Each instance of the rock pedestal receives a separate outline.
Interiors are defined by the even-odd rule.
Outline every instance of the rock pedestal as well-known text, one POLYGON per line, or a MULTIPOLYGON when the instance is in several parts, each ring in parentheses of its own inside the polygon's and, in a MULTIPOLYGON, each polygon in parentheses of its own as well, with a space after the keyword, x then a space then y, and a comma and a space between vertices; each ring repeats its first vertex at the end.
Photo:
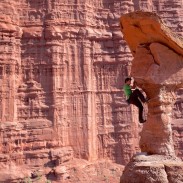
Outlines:
POLYGON ((169 156, 157 155, 151 155, 149 156, 141 154, 142 155, 137 155, 133 157, 131 161, 126 167, 124 171, 120 181, 122 183, 158 183, 178 183, 183 182, 183 163, 180 159, 173 157, 169 156))

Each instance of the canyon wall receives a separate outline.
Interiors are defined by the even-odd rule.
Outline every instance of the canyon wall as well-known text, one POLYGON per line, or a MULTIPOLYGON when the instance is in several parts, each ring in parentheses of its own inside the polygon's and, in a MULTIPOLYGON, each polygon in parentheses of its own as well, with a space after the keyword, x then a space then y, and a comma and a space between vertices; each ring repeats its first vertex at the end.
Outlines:
MULTIPOLYGON (((92 161, 107 160, 124 165, 130 160, 131 156, 139 150, 139 140, 136 108, 127 105, 122 90, 124 78, 130 74, 132 55, 121 34, 119 23, 119 18, 123 14, 137 10, 152 11, 157 12, 169 27, 179 35, 183 35, 183 5, 181 0, 171 1, 148 0, 144 1, 138 0, 111 1, 107 0, 13 0, 1 0, 0 5, 0 52, 0 81, 1 85, 0 94, 1 103, 0 108, 0 161, 5 170, 9 167, 8 163, 12 162, 19 166, 28 166, 31 171, 36 167, 45 167, 50 168, 57 167, 65 162, 74 158, 92 161)), ((183 157, 181 131, 183 123, 183 103, 182 99, 183 91, 179 89, 178 94, 179 98, 174 107, 173 118, 174 116, 173 127, 175 147, 179 157, 183 157)), ((47 175, 52 170, 47 170, 47 175)))

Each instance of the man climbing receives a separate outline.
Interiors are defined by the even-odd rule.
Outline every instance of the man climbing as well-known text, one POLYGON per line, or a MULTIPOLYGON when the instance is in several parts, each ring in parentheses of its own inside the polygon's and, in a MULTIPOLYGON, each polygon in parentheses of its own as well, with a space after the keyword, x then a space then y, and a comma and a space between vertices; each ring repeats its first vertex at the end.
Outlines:
POLYGON ((147 121, 143 119, 143 107, 142 103, 144 103, 148 101, 148 99, 145 99, 144 95, 140 92, 140 90, 136 88, 136 82, 134 82, 132 88, 131 85, 131 81, 132 79, 128 77, 128 78, 125 79, 125 83, 123 87, 124 92, 127 98, 127 102, 130 104, 131 104, 135 105, 138 109, 139 113, 139 122, 142 123, 146 122, 147 121), (135 89, 134 90, 134 91, 131 90, 135 89))

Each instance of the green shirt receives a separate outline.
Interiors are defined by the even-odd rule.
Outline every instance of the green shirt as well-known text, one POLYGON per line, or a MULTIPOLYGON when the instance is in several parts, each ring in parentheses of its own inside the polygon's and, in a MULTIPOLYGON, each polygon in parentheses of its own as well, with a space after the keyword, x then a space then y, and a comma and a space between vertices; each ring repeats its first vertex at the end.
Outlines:
POLYGON ((128 99, 132 93, 131 87, 127 84, 126 83, 123 87, 124 92, 127 98, 128 99))

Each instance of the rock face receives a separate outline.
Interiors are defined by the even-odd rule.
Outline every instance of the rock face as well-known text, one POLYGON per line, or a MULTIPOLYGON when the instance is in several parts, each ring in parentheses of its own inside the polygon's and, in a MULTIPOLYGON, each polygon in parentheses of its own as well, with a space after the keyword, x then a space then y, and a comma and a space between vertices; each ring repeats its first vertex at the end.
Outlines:
MULTIPOLYGON (((124 82, 120 79, 128 74, 127 68, 131 55, 124 41, 121 37, 118 18, 121 12, 118 8, 115 15, 112 8, 113 4, 97 1, 82 1, 22 0, 18 1, 0 0, 0 7, 1 16, 0 21, 0 47, 1 53, 0 58, 0 81, 1 85, 0 96, 1 101, 0 112, 0 167, 4 168, 0 176, 0 181, 7 182, 24 180, 23 177, 33 179, 39 171, 50 179, 60 182, 61 173, 60 166, 65 162, 70 161, 75 158, 92 161, 104 159, 123 164, 127 163, 131 157, 136 151, 138 136, 137 126, 131 114, 131 108, 126 106, 123 102, 124 97, 120 88, 124 82), (20 169, 25 170, 20 173, 20 169)), ((133 2, 124 9, 133 9, 133 2)), ((110 175, 116 178, 115 174, 110 175)))
POLYGON ((147 120, 141 132, 140 146, 142 151, 152 156, 145 156, 145 163, 142 157, 138 159, 138 155, 131 161, 125 170, 121 180, 122 183, 129 182, 152 182, 156 181, 161 182, 183 182, 182 172, 183 174, 183 162, 179 160, 175 161, 175 154, 173 141, 171 124, 172 118, 172 111, 176 98, 175 94, 177 90, 183 87, 183 39, 178 37, 167 28, 156 14, 150 13, 137 12, 128 14, 121 17, 121 28, 125 38, 134 56, 132 64, 131 74, 150 99, 148 103, 148 113, 147 120), (155 157, 152 154, 161 155, 159 159, 155 157), (129 172, 133 172, 133 176, 129 175, 129 172), (150 177, 148 174, 150 168, 150 177), (178 172, 174 170, 178 168, 178 172), (177 176, 180 172, 181 176, 177 176), (167 164, 167 158, 169 163, 167 164), (138 178, 136 179, 138 173, 138 178))
MULTIPOLYGON (((81 1, 67 0, 10 0, 0 0, 0 7, 0 82, 1 86, 0 93, 0 165, 3 169, 0 179, 8 183, 12 180, 17 181, 21 180, 25 177, 36 177, 36 173, 39 169, 42 174, 57 181, 53 176, 56 171, 59 178, 63 172, 59 169, 65 163, 75 159, 84 159, 90 161, 98 161, 103 159, 124 165, 128 163, 133 154, 139 150, 138 143, 138 125, 136 119, 136 109, 126 105, 125 98, 121 89, 125 77, 129 76, 132 56, 128 47, 122 38, 119 26, 119 18, 122 14, 141 9, 158 12, 172 29, 180 35, 183 31, 182 20, 182 2, 178 0, 166 3, 157 1, 123 0, 112 1, 90 0, 81 1), (178 23, 178 27, 173 25, 178 23)), ((181 144, 181 125, 177 126, 175 122, 176 152, 182 157, 181 144)), ((174 117, 182 121, 183 117, 182 102, 180 98, 175 107, 174 117)), ((179 89, 179 97, 183 93, 179 89)))

